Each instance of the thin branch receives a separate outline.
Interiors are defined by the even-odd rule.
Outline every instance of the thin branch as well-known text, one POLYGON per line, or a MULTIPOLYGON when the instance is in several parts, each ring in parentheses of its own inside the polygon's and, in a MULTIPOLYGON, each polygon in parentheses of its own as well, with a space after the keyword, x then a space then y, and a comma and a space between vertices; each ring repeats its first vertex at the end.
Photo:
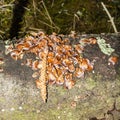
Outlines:
POLYGON ((36 16, 36 5, 34 0, 33 1, 33 7, 35 18, 36 16))
POLYGON ((0 6, 0 9, 8 7, 13 7, 14 4, 8 4, 0 6))
POLYGON ((37 31, 41 31, 42 29, 31 27, 30 27, 27 29, 34 31, 32 30, 37 31))
POLYGON ((45 25, 50 27, 51 28, 55 29, 56 27, 53 26, 46 23, 46 22, 39 20, 38 21, 45 25))
POLYGON ((114 18, 112 17, 111 16, 108 10, 103 2, 101 2, 101 4, 103 7, 108 16, 113 27, 115 33, 118 33, 117 29, 114 22, 114 18))
POLYGON ((59 33, 60 28, 57 26, 56 25, 52 20, 52 19, 49 13, 45 4, 43 0, 41 2, 45 10, 46 14, 47 15, 50 22, 51 26, 55 27, 58 31, 59 33))
POLYGON ((43 0, 41 1, 44 8, 48 17, 52 26, 53 22, 48 11, 46 6, 43 0))
POLYGON ((73 29, 75 32, 76 24, 76 17, 79 21, 79 18, 77 14, 74 14, 73 21, 73 29))
POLYGON ((4 33, 1 29, 0 32, 0 33, 4 34, 5 32, 4 33))

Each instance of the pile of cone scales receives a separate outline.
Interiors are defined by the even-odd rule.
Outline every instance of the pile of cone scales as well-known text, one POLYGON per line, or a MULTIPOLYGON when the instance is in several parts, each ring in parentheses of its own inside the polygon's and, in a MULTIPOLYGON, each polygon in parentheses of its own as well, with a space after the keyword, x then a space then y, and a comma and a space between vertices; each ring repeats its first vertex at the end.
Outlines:
POLYGON ((12 45, 9 47, 9 51, 11 56, 14 60, 23 59, 24 57, 24 55, 28 54, 29 55, 30 53, 35 55, 35 58, 26 58, 22 65, 26 65, 30 67, 35 71, 32 76, 33 77, 37 79, 36 81, 37 89, 38 87, 41 91, 41 96, 44 102, 46 102, 47 98, 47 86, 50 84, 55 85, 53 84, 59 85, 63 85, 65 88, 70 89, 75 85, 75 78, 79 78, 84 77, 84 73, 87 71, 91 71, 93 68, 93 63, 90 62, 89 59, 81 57, 83 56, 81 55, 84 49, 84 47, 85 46, 81 45, 81 42, 85 44, 96 44, 96 40, 95 38, 91 38, 85 39, 80 40, 79 44, 73 45, 70 44, 70 40, 67 38, 63 39, 59 36, 54 33, 51 35, 46 35, 45 33, 41 32, 38 33, 34 33, 22 39, 20 39, 20 42, 16 43, 15 43, 14 47, 11 47, 12 45))

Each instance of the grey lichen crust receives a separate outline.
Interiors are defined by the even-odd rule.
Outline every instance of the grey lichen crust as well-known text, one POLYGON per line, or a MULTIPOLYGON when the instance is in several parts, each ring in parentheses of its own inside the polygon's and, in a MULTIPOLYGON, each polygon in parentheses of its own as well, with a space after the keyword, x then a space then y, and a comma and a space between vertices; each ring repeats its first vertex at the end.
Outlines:
POLYGON ((105 39, 98 37, 96 37, 97 41, 99 47, 103 53, 110 56, 114 51, 113 47, 112 49, 109 43, 108 45, 105 40, 105 39))

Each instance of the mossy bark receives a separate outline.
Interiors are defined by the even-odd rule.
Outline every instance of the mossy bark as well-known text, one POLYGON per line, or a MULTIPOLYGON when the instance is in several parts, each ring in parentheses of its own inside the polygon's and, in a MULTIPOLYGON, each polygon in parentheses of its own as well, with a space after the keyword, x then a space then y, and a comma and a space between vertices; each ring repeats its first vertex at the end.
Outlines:
MULTIPOLYGON (((0 119, 5 120, 54 120, 58 119, 65 120, 100 120, 104 119, 109 120, 116 120, 120 119, 120 70, 119 68, 120 64, 119 60, 116 66, 107 67, 107 56, 102 54, 98 46, 90 46, 86 47, 84 52, 84 56, 91 58, 98 57, 97 62, 94 67, 94 72, 88 73, 86 74, 85 78, 79 79, 76 80, 76 85, 72 89, 68 90, 60 86, 48 86, 48 99, 47 103, 44 103, 40 96, 39 89, 36 88, 35 82, 31 76, 33 71, 25 66, 21 66, 21 61, 15 61, 11 59, 9 55, 4 55, 4 48, 1 43, 0 51, 0 55, 4 60, 4 64, 1 65, 1 69, 4 71, 0 73, 0 119), (102 68, 100 68, 104 66, 104 72, 102 68), (93 53, 94 50, 94 55, 93 53), (100 61, 100 66, 99 64, 100 61)), ((104 34, 104 39, 106 36, 108 41, 115 50, 115 54, 120 55, 119 51, 120 49, 119 44, 118 46, 120 36, 118 34, 117 36, 111 35, 105 36, 104 34)))

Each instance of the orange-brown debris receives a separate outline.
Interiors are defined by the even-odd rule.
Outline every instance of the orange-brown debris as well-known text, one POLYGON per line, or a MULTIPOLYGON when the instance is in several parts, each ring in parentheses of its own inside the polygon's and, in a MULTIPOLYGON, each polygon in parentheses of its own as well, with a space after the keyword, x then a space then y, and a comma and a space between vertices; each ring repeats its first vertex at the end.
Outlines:
MULTIPOLYGON (((93 69, 93 66, 89 60, 85 58, 81 57, 84 47, 80 44, 74 45, 70 45, 70 43, 69 39, 63 39, 54 33, 55 34, 50 35, 46 35, 42 32, 37 33, 39 34, 34 34, 31 36, 26 37, 20 40, 23 40, 15 44, 15 48, 9 49, 11 56, 14 60, 23 59, 23 57, 24 55, 32 53, 33 54, 37 57, 33 59, 31 59, 27 58, 25 63, 24 64, 32 68, 33 70, 38 71, 36 74, 33 74, 33 77, 37 77, 38 73, 40 75, 38 80, 36 80, 37 89, 38 87, 41 91, 41 96, 44 102, 47 100, 47 85, 51 84, 62 85, 66 88, 69 89, 70 89, 75 85, 75 81, 74 78, 79 78, 84 77, 84 73, 93 69)), ((96 39, 94 38, 88 38, 90 39, 85 39, 81 41, 85 43, 88 44, 94 44, 96 43, 96 39)))
POLYGON ((107 60, 114 65, 118 62, 118 57, 116 56, 112 56, 107 60))

